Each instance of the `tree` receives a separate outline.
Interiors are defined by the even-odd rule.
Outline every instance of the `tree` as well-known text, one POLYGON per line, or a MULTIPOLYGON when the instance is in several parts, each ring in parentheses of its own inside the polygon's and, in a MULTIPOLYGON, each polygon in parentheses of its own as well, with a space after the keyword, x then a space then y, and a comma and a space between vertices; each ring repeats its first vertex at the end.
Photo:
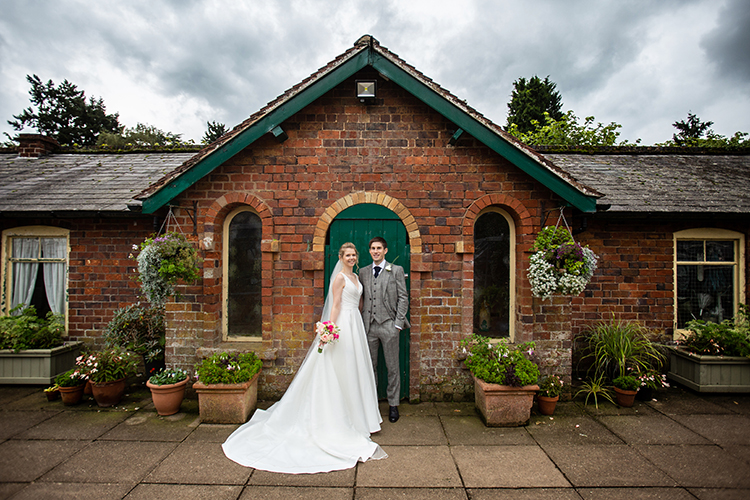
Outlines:
POLYGON ((202 139, 202 144, 210 144, 225 134, 229 129, 225 124, 212 121, 207 123, 207 130, 202 139))
POLYGON ((181 135, 163 131, 155 126, 139 123, 133 128, 122 128, 116 133, 104 132, 100 134, 96 146, 103 148, 120 150, 131 148, 166 147, 179 147, 192 145, 192 142, 185 142, 181 140, 181 135))
POLYGON ((640 143, 640 138, 634 144, 627 141, 617 142, 622 125, 612 122, 607 125, 600 123, 594 124, 594 116, 586 117, 583 123, 579 124, 578 118, 573 111, 569 111, 558 120, 553 119, 548 113, 543 113, 544 123, 540 123, 536 120, 531 121, 532 130, 524 133, 515 123, 511 123, 507 131, 522 142, 529 145, 570 146, 590 147, 595 146, 619 146, 634 145, 640 143))
POLYGON ((673 140, 676 145, 681 146, 688 145, 696 140, 701 139, 704 134, 709 134, 713 133, 710 127, 713 125, 714 121, 703 122, 694 114, 689 111, 687 120, 678 121, 672 124, 680 132, 677 134, 673 134, 673 140))
POLYGON ((18 132, 27 126, 35 128, 40 133, 56 139, 63 146, 93 146, 101 132, 116 132, 120 129, 118 113, 108 115, 102 98, 86 97, 84 90, 79 90, 78 87, 65 79, 58 87, 50 80, 44 84, 37 75, 25 76, 31 85, 29 92, 32 106, 13 116, 16 120, 7 120, 18 132))
POLYGON ((522 77, 514 82, 514 88, 511 94, 511 100, 508 104, 509 113, 507 121, 507 129, 513 124, 524 134, 533 130, 532 119, 540 123, 545 123, 545 112, 556 121, 563 119, 562 106, 562 97, 556 89, 556 84, 550 80, 548 75, 543 81, 538 76, 534 76, 528 80, 522 77))
POLYGON ((693 113, 688 112, 687 120, 680 120, 672 124, 679 132, 673 135, 672 140, 662 143, 656 144, 659 146, 670 146, 693 147, 727 149, 739 149, 750 148, 750 139, 748 139, 748 133, 738 131, 731 137, 727 137, 714 132, 710 127, 715 123, 711 121, 704 122, 693 113))

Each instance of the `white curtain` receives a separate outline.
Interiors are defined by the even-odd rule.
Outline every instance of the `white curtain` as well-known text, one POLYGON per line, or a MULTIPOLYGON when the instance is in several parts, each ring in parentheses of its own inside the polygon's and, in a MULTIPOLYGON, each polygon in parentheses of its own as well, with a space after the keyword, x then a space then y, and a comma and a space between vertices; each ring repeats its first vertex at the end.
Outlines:
MULTIPOLYGON (((43 265, 43 273, 46 296, 52 312, 59 314, 63 312, 64 308, 64 304, 65 262, 45 262, 43 265)), ((42 258, 64 258, 66 241, 64 238, 41 238, 42 254, 42 258)))
MULTIPOLYGON (((11 301, 11 308, 15 307, 20 304, 29 304, 32 298, 36 281, 38 269, 38 262, 14 262, 12 271, 13 289, 11 301)), ((36 238, 14 238, 12 241, 12 256, 15 258, 38 258, 39 240, 36 238)))

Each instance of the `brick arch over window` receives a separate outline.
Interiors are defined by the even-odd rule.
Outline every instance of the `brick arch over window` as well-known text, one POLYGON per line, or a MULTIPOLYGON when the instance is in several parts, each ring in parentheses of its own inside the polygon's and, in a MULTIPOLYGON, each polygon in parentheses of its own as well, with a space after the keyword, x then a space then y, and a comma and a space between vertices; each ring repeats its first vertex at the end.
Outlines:
POLYGON ((376 192, 361 192, 348 195, 337 200, 328 207, 318 221, 313 238, 313 252, 324 252, 327 231, 332 222, 338 214, 351 206, 365 203, 381 205, 389 209, 398 215, 406 229, 412 254, 421 254, 422 240, 416 220, 406 207, 396 199, 384 193, 376 192))
POLYGON ((225 194, 213 202, 206 212, 205 219, 207 223, 205 228, 207 233, 213 234, 218 226, 220 229, 224 220, 230 211, 242 205, 252 207, 261 219, 262 227, 263 240, 269 240, 273 239, 274 230, 273 221, 273 215, 271 210, 265 202, 251 194, 243 192, 231 192, 225 194))
POLYGON ((489 206, 498 206, 505 209, 514 219, 516 226, 516 234, 519 240, 525 240, 525 237, 533 233, 533 226, 531 214, 522 202, 510 196, 502 194, 496 193, 482 196, 473 202, 468 208, 465 214, 463 222, 462 233, 465 244, 472 244, 474 233, 474 227, 478 214, 484 209, 489 206))

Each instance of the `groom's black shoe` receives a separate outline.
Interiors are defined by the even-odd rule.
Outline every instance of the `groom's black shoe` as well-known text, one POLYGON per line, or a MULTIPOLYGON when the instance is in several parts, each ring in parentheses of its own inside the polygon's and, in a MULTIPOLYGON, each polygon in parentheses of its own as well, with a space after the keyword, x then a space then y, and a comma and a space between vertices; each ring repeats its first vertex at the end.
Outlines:
POLYGON ((389 409, 389 422, 394 423, 399 419, 399 415, 398 406, 390 406, 389 409))

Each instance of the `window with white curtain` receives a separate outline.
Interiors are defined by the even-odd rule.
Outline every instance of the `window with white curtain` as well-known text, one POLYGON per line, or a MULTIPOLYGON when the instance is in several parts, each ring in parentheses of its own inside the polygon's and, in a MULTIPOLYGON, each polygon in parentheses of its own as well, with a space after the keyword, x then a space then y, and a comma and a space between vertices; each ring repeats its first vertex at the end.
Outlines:
POLYGON ((36 226, 3 231, 4 280, 3 307, 5 314, 20 304, 35 306, 38 316, 44 316, 49 311, 65 315, 66 307, 68 244, 68 234, 66 230, 56 228, 36 226))

